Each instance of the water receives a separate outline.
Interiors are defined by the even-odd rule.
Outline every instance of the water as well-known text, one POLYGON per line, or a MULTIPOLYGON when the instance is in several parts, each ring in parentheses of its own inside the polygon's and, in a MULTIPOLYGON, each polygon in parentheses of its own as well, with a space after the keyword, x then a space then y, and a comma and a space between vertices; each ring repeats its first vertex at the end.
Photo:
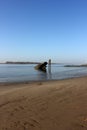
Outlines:
POLYGON ((46 80, 53 80, 64 79, 76 77, 84 76, 86 75, 87 77, 87 67, 64 67, 64 65, 60 64, 62 65, 56 64, 52 64, 51 69, 51 71, 48 67, 47 65, 47 71, 46 73, 41 71, 35 70, 34 68, 35 64, 20 65, 16 64, 0 64, 0 82, 15 82, 30 81, 46 80))

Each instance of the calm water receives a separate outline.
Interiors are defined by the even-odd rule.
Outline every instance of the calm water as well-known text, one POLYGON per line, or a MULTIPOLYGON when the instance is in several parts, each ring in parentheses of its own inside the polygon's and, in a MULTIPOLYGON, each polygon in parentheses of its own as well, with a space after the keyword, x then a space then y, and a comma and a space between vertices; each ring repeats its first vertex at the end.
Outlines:
POLYGON ((50 80, 63 79, 75 77, 78 77, 87 75, 87 67, 64 67, 64 65, 55 64, 51 66, 51 70, 47 68, 47 72, 45 73, 34 69, 35 64, 31 65, 33 64, 29 65, 21 65, 13 64, 15 65, 10 64, 12 65, 8 64, 0 64, 0 82, 14 82, 27 81, 31 81, 35 80, 33 81, 44 80, 50 80))

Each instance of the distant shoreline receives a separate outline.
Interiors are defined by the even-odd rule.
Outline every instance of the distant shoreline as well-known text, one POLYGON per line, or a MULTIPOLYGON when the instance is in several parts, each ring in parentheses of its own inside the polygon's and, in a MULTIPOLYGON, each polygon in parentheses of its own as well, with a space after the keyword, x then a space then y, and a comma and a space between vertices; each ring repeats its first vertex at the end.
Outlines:
MULTIPOLYGON (((11 61, 7 61, 3 63, 0 63, 1 64, 39 64, 43 62, 15 62, 11 61)), ((63 64, 61 63, 50 63, 53 64, 63 64)))
POLYGON ((8 61, 4 63, 0 63, 1 64, 39 64, 41 62, 16 62, 8 61))
POLYGON ((81 65, 66 65, 63 67, 87 67, 87 64, 83 64, 81 65))
MULTIPOLYGON (((39 64, 43 62, 30 62, 26 61, 28 62, 20 61, 22 62, 18 61, 5 61, 7 62, 0 63, 1 64, 39 64)), ((72 64, 67 64, 63 66, 66 67, 87 67, 87 64, 76 65, 72 64)), ((65 64, 63 63, 50 63, 53 64, 65 64)))

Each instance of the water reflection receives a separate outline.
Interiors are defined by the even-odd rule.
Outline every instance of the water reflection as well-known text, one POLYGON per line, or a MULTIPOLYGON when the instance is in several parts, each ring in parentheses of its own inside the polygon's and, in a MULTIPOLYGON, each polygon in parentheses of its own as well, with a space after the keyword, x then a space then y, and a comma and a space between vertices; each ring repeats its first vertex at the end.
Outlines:
POLYGON ((38 75, 37 75, 39 80, 47 80, 48 79, 47 76, 47 71, 36 70, 38 71, 38 75))
POLYGON ((48 79, 50 79, 51 81, 52 77, 51 66, 52 65, 48 65, 48 79))

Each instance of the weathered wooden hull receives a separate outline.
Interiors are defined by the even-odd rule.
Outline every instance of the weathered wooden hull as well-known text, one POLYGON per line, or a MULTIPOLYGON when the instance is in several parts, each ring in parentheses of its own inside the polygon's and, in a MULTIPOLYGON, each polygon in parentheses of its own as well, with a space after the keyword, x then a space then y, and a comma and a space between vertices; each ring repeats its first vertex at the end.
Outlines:
POLYGON ((41 63, 35 66, 36 71, 37 70, 46 71, 46 68, 47 62, 43 62, 45 63, 41 63))

